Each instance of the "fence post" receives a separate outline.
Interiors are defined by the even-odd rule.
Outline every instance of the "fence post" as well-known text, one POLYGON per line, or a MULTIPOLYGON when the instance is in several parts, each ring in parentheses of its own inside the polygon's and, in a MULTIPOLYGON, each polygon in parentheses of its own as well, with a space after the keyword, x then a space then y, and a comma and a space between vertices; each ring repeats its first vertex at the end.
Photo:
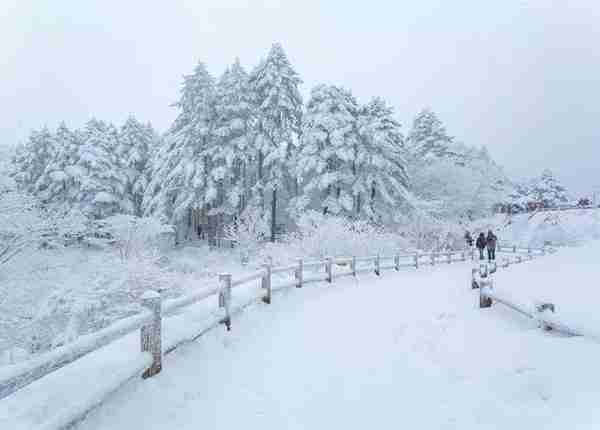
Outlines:
POLYGON ((491 307, 492 303, 492 299, 485 294, 487 290, 492 288, 492 284, 491 280, 483 280, 481 281, 480 290, 480 294, 479 307, 482 308, 487 308, 491 307))
POLYGON ((486 263, 480 263, 479 267, 479 271, 480 277, 485 278, 487 278, 488 274, 488 267, 486 263))
POLYGON ((400 256, 395 254, 394 259, 395 270, 398 271, 400 270, 400 256))
POLYGON ((262 279, 262 288, 266 289, 266 292, 262 299, 263 303, 270 304, 271 302, 271 264, 267 264, 263 266, 264 268, 264 273, 262 279))
POLYGON ((478 271, 478 269, 476 268, 472 268, 471 289, 475 289, 479 288, 479 286, 476 279, 476 275, 478 271))
POLYGON ((380 276, 380 255, 379 252, 376 256, 374 263, 375 265, 375 269, 374 271, 377 276, 380 276))
POLYGON ((298 268, 297 268, 295 273, 297 281, 297 286, 296 284, 297 289, 302 287, 303 279, 303 261, 302 259, 298 259, 298 268))
POLYGON ((516 261, 517 263, 521 263, 522 261, 522 257, 521 255, 517 255, 516 257, 516 261))
POLYGON ((435 264, 436 255, 437 254, 433 253, 431 255, 431 265, 434 266, 435 264))
POLYGON ((452 253, 450 252, 448 252, 447 255, 447 263, 450 264, 451 264, 451 257, 452 253))
POLYGON ((467 252, 463 251, 461 253, 461 259, 463 262, 466 261, 466 253, 467 252))
POLYGON ((162 323, 161 314, 161 299, 160 294, 151 290, 147 290, 141 297, 141 305, 152 313, 153 317, 151 323, 141 328, 141 348, 142 352, 149 352, 152 356, 152 363, 150 367, 144 371, 142 377, 145 378, 151 377, 159 373, 162 368, 162 350, 161 327, 162 323))
POLYGON ((516 245, 514 245, 513 248, 513 253, 516 253, 516 245))
POLYGON ((546 252, 545 246, 544 245, 541 249, 541 255, 544 256, 545 256, 546 252))
POLYGON ((551 303, 537 303, 535 306, 538 322, 538 326, 543 329, 547 331, 552 330, 552 326, 548 324, 541 318, 543 313, 547 310, 550 310, 553 314, 555 311, 555 305, 551 303))
POLYGON ((351 265, 352 276, 355 277, 356 277, 356 256, 352 256, 351 265))
POLYGON ((231 296, 231 288, 232 274, 219 274, 219 280, 221 284, 219 295, 219 307, 223 307, 225 310, 225 317, 222 321, 226 326, 228 332, 231 328, 231 316, 230 312, 231 296))
POLYGON ((328 283, 332 283, 332 259, 331 257, 327 257, 325 266, 326 268, 327 279, 326 279, 328 283))
POLYGON ((418 269, 419 267, 419 256, 418 252, 416 252, 414 257, 415 263, 415 268, 418 269))

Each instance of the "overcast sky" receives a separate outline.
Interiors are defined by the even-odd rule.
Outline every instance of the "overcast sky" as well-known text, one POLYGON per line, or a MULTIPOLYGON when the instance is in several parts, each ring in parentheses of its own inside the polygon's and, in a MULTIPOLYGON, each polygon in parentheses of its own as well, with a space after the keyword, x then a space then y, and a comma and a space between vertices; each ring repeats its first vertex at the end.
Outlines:
POLYGON ((190 72, 198 60, 204 61, 215 76, 237 57, 250 70, 276 41, 281 43, 304 81, 303 94, 319 82, 349 87, 362 102, 377 94, 393 104, 406 131, 415 113, 427 105, 437 112, 451 134, 468 144, 485 145, 511 176, 535 175, 548 166, 573 190, 587 191, 600 185, 600 1, 596 0, 401 1, 351 0, 255 1, 247 0, 132 1, 0 0, 0 142, 11 143, 23 139, 30 129, 46 125, 53 127, 61 120, 76 128, 93 116, 120 124, 130 113, 164 131, 176 115, 170 104, 176 100, 182 75, 190 72))

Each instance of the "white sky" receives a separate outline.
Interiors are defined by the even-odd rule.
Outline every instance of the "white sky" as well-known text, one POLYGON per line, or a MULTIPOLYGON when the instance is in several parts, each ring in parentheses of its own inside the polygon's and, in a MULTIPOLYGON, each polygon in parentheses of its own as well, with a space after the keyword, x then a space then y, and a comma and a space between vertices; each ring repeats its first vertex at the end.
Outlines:
POLYGON ((167 128, 176 113, 170 105, 176 98, 182 75, 190 72, 197 61, 202 59, 216 76, 237 56, 250 70, 276 41, 280 42, 304 81, 303 92, 306 96, 316 83, 338 84, 350 88, 362 102, 377 94, 395 106, 406 132, 414 114, 424 106, 431 106, 446 124, 449 132, 467 144, 485 145, 511 175, 536 175, 545 167, 552 168, 571 189, 586 191, 600 185, 600 0, 404 1, 351 0, 257 1, 246 0, 132 1, 0 0, 0 142, 11 143, 26 137, 29 129, 46 125, 53 127, 62 119, 71 127, 79 127, 92 115, 121 124, 130 112, 162 131, 167 128))

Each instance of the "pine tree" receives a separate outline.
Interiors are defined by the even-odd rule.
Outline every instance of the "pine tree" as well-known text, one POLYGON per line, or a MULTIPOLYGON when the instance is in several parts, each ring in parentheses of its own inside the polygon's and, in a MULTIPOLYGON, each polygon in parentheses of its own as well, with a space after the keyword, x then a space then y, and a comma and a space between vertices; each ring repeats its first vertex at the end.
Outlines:
POLYGON ((157 214, 173 224, 180 224, 191 217, 191 211, 201 209, 206 212, 217 199, 217 186, 210 174, 212 168, 209 151, 214 139, 215 115, 215 87, 214 80, 201 61, 195 68, 193 74, 184 77, 180 99, 175 105, 179 110, 178 116, 153 160, 153 177, 145 194, 144 205, 147 214, 157 214))
POLYGON ((302 112, 302 99, 298 87, 302 82, 297 73, 293 68, 280 44, 274 44, 267 57, 253 72, 250 78, 250 84, 252 89, 257 111, 257 124, 258 178, 257 191, 263 196, 261 205, 264 205, 264 191, 271 190, 271 241, 275 240, 276 231, 277 201, 277 191, 283 191, 287 181, 286 174, 289 162, 293 155, 298 136, 301 128, 302 112))
POLYGON ((42 176, 38 181, 38 187, 41 191, 40 196, 43 201, 65 206, 66 209, 75 203, 77 193, 77 189, 73 180, 74 167, 78 159, 78 150, 81 143, 78 134, 72 131, 62 122, 54 135, 54 149, 51 160, 47 165, 42 176))
POLYGON ((351 92, 335 86, 319 85, 312 90, 303 120, 303 127, 300 151, 296 161, 306 179, 303 189, 305 195, 312 200, 318 200, 324 214, 330 213, 352 215, 354 200, 352 186, 356 171, 356 157, 359 140, 356 132, 359 107, 351 92))
POLYGON ((21 150, 19 150, 15 160, 15 164, 16 172, 15 179, 21 188, 35 195, 38 191, 38 182, 44 173, 46 167, 50 162, 54 151, 55 143, 54 137, 47 127, 45 127, 38 131, 32 131, 27 141, 21 150))
POLYGON ((407 147, 412 157, 418 162, 425 162, 437 158, 449 157, 453 154, 450 148, 453 138, 448 135, 445 128, 434 112, 427 108, 418 113, 413 122, 412 128, 407 139, 407 147))
POLYGON ((248 81, 248 76, 237 59, 233 65, 224 72, 217 86, 215 132, 215 138, 208 154, 212 162, 211 177, 217 182, 219 190, 216 204, 213 211, 222 215, 241 214, 246 206, 247 202, 250 197, 249 189, 252 181, 251 174, 254 146, 254 116, 252 99, 248 81))
POLYGON ((562 186, 549 169, 545 169, 542 173, 539 178, 534 179, 529 189, 530 195, 537 202, 542 203, 544 207, 556 207, 562 204, 566 204, 569 199, 566 188, 562 186))
POLYGON ((133 204, 134 213, 140 217, 142 210, 142 204, 144 192, 148 185, 149 176, 149 171, 148 167, 150 152, 156 138, 156 135, 150 124, 145 125, 136 120, 133 116, 130 116, 120 129, 119 134, 119 154, 121 158, 127 178, 127 192, 133 204))
POLYGON ((126 193, 127 178, 122 169, 118 156, 118 150, 117 131, 115 127, 98 120, 92 119, 87 123, 83 133, 84 139, 79 149, 75 180, 79 185, 78 201, 83 212, 96 218, 102 218, 120 212, 132 212, 132 205, 126 193))
POLYGON ((354 212, 358 215, 364 214, 366 218, 374 222, 384 222, 393 220, 397 214, 400 205, 406 203, 412 198, 408 188, 408 178, 406 170, 405 149, 403 145, 403 137, 400 131, 400 125, 393 117, 393 110, 381 98, 375 98, 360 109, 358 120, 358 135, 360 140, 355 158, 355 176, 352 189, 354 197, 354 212))

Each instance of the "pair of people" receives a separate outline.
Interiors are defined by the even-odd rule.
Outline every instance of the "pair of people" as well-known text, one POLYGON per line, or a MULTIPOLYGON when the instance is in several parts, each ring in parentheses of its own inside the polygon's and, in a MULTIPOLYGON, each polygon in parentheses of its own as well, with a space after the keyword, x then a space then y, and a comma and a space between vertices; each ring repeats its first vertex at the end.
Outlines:
POLYGON ((497 243, 497 238, 495 234, 489 229, 487 236, 482 232, 480 234, 477 239, 476 243, 476 247, 478 248, 480 256, 480 260, 485 260, 484 251, 487 247, 488 260, 490 261, 495 260, 495 254, 497 243))

